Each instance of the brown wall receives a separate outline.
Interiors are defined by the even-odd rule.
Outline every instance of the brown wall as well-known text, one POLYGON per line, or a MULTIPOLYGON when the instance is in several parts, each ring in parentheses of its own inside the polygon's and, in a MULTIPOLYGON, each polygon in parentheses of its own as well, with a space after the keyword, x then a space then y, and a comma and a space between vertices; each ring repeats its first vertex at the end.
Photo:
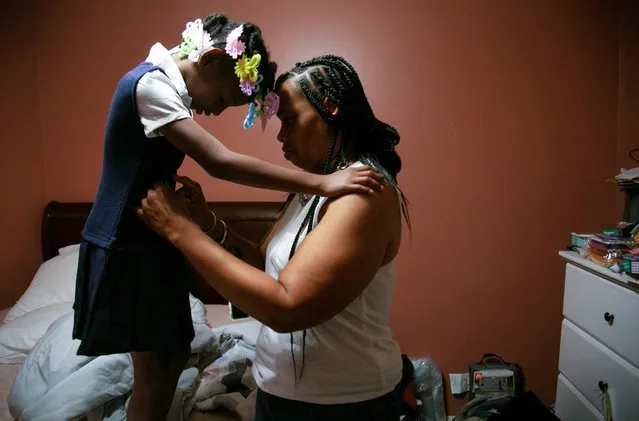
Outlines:
POLYGON ((34 28, 25 26, 33 22, 29 15, 36 1, 26 0, 17 9, 12 2, 0 2, 0 42, 4 47, 4 59, 0 69, 0 89, 3 105, 0 114, 0 177, 4 186, 1 193, 0 220, 0 309, 10 306, 25 290, 38 266, 40 258, 39 249, 40 217, 45 201, 45 164, 40 133, 40 110, 37 67, 38 54, 34 28))
MULTIPOLYGON (((631 168, 638 164, 628 157, 628 151, 635 148, 639 148, 639 3, 632 0, 622 0, 620 9, 619 70, 619 115, 618 138, 618 163, 620 167, 631 168)), ((634 155, 639 158, 639 153, 634 155)))
MULTIPOLYGON (((399 180, 411 202, 412 240, 407 234, 399 260, 399 275, 392 317, 393 328, 405 352, 414 357, 431 355, 445 373, 465 371, 469 362, 490 351, 523 364, 529 386, 549 404, 554 399, 562 300, 562 263, 557 255, 573 230, 597 230, 615 223, 618 215, 613 203, 619 194, 604 180, 614 174, 618 166, 617 131, 625 127, 618 120, 619 56, 618 10, 615 2, 585 1, 491 2, 457 1, 368 1, 365 8, 342 0, 316 2, 273 0, 268 2, 172 1, 79 1, 51 2, 36 0, 36 38, 22 60, 12 59, 11 78, 24 83, 9 83, 8 102, 16 105, 2 120, 9 129, 2 161, 11 206, 3 206, 2 228, 22 239, 16 244, 6 244, 0 261, 3 304, 9 305, 26 285, 38 256, 37 217, 45 200, 92 200, 99 179, 102 130, 112 91, 119 76, 143 58, 154 41, 175 45, 186 20, 222 9, 233 18, 253 20, 261 26, 273 54, 283 71, 296 62, 327 51, 348 57, 357 68, 378 117, 395 125, 403 137, 399 149, 405 164, 399 180), (23 158, 27 152, 37 159, 23 158)), ((265 135, 241 129, 244 109, 199 121, 233 149, 285 164, 274 138, 279 124, 272 124, 265 135)), ((209 200, 269 200, 284 197, 278 193, 255 190, 209 179, 189 161, 183 172, 202 181, 209 200)), ((464 402, 448 399, 451 413, 464 402)), ((12 33, 3 29, 3 46, 12 33)))

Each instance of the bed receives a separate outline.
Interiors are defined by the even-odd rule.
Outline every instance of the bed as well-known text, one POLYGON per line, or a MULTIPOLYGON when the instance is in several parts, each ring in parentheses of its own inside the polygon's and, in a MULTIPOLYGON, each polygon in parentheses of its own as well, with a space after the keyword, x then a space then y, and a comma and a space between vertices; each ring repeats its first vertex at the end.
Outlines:
MULTIPOLYGON (((41 234, 41 250, 43 262, 26 292, 12 308, 0 310, 0 321, 4 321, 0 327, 0 351, 9 356, 0 362, 0 421, 11 420, 6 403, 6 399, 15 377, 25 356, 53 322, 61 315, 70 311, 73 299, 74 273, 77 266, 77 245, 80 240, 80 232, 91 209, 91 203, 62 203, 53 201, 47 204, 42 215, 41 234)), ((257 242, 261 240, 283 206, 283 202, 220 202, 209 203, 209 207, 235 231, 247 238, 257 242)), ((203 303, 206 310, 206 320, 211 328, 232 323, 228 315, 228 302, 204 281, 193 282, 191 287, 192 295, 203 303)), ((191 420, 208 419, 202 414, 194 414, 191 420)))

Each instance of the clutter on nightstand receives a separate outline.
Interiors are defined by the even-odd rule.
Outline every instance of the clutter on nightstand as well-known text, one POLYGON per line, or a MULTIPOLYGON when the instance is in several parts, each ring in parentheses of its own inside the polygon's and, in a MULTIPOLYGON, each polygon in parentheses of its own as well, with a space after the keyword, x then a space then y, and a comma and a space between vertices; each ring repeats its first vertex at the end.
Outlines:
MULTIPOLYGON (((625 282, 639 287, 639 167, 629 169, 623 169, 609 182, 614 182, 625 194, 623 220, 617 223, 614 228, 606 228, 598 232, 572 232, 569 249, 578 253, 584 258, 621 275, 625 282)), ((639 152, 639 149, 631 151, 631 157, 633 152, 639 152)))
POLYGON ((601 267, 606 268, 620 276, 622 282, 639 289, 639 224, 635 223, 621 222, 613 229, 606 229, 599 233, 571 233, 571 244, 567 248, 572 251, 576 252, 583 258, 601 267))

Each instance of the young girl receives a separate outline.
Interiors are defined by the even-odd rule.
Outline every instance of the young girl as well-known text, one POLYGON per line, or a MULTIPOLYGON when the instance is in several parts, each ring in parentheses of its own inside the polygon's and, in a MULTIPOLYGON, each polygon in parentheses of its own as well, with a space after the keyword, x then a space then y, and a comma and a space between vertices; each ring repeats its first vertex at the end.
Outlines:
POLYGON ((188 23, 180 46, 169 51, 159 44, 153 46, 146 60, 124 75, 117 86, 107 120, 102 173, 96 199, 83 231, 76 287, 74 328, 73 337, 82 341, 77 354, 91 356, 131 352, 134 370, 134 386, 128 410, 128 421, 165 419, 179 376, 188 358, 190 343, 194 336, 190 312, 184 257, 178 250, 148 228, 136 216, 135 209, 148 190, 157 182, 175 185, 174 177, 186 154, 191 157, 213 176, 246 185, 284 191, 332 196, 356 190, 367 192, 380 187, 380 177, 370 169, 345 171, 327 177, 276 166, 229 150, 194 122, 191 112, 219 115, 228 107, 251 103, 244 127, 251 127, 256 117, 262 119, 262 129, 269 118, 277 113, 279 99, 272 89, 276 67, 269 59, 259 28, 251 23, 236 24, 220 13, 203 19, 188 23))

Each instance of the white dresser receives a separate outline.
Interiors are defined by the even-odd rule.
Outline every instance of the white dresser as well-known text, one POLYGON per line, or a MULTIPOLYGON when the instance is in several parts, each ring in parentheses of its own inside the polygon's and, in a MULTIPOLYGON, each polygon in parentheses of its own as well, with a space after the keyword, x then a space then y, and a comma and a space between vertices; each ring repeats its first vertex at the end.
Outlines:
POLYGON ((623 277, 580 257, 576 252, 559 252, 566 261, 565 282, 556 404, 556 415, 563 421, 605 421, 602 400, 602 389, 607 390, 611 403, 613 421, 639 421, 639 290, 622 281, 623 277))

